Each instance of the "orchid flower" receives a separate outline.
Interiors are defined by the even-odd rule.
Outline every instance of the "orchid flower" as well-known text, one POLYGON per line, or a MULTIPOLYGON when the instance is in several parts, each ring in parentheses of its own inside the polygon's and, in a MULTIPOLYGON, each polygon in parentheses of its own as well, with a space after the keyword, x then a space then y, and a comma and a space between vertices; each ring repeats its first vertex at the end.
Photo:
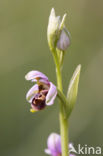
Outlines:
MULTIPOLYGON (((61 139, 60 135, 55 133, 51 133, 48 138, 47 143, 47 147, 49 148, 45 149, 45 153, 52 156, 62 156, 61 147, 61 139)), ((71 149, 72 148, 72 144, 71 143, 68 145, 68 149, 71 149)), ((76 156, 74 154, 70 154, 70 156, 76 156)))
POLYGON ((57 94, 57 90, 55 85, 51 82, 49 81, 47 76, 42 73, 38 71, 30 71, 25 77, 26 80, 31 80, 32 82, 36 82, 36 84, 27 92, 26 97, 27 101, 30 103, 32 108, 31 111, 32 112, 38 111, 44 109, 47 104, 48 106, 54 104, 54 100, 55 100, 57 94))

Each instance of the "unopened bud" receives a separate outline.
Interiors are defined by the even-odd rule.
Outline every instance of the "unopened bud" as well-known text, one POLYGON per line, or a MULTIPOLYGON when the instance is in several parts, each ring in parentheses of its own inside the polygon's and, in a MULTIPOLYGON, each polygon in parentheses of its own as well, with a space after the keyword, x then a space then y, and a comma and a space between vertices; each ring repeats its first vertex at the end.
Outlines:
POLYGON ((56 17, 54 8, 52 8, 49 18, 48 26, 47 33, 48 42, 50 46, 54 47, 54 45, 56 41, 57 36, 60 24, 60 16, 58 16, 56 17))
POLYGON ((67 50, 68 46, 69 48, 70 43, 70 39, 68 30, 65 29, 67 28, 63 28, 63 30, 61 32, 60 37, 57 43, 57 47, 58 49, 63 51, 67 50))
POLYGON ((48 43, 51 50, 51 52, 53 48, 57 48, 62 51, 65 51, 68 47, 70 44, 69 33, 65 27, 64 22, 65 24, 66 15, 65 13, 62 19, 60 19, 60 16, 56 16, 55 13, 55 12, 54 8, 52 8, 49 18, 49 20, 47 32, 48 43))

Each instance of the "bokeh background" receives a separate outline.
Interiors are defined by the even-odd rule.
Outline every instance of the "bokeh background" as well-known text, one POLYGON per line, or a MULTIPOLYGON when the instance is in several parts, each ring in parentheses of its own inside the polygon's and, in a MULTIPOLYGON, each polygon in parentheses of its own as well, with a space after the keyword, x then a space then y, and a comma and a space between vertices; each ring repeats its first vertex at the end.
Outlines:
POLYGON ((70 141, 73 142, 76 148, 78 143, 84 146, 86 144, 89 146, 103 146, 103 70, 103 0, 77 0, 79 1, 71 0, 48 0, 43 1, 39 0, 1 0, 0 3, 0 156, 45 156, 44 150, 46 147, 46 141, 48 136, 51 132, 55 132, 59 133, 58 106, 58 101, 56 100, 54 105, 38 113, 34 114, 29 112, 30 106, 25 99, 26 92, 33 85, 29 82, 25 81, 24 77, 27 72, 31 70, 39 70, 43 72, 48 76, 50 80, 56 84, 55 68, 51 54, 48 47, 46 34, 47 28, 48 18, 51 8, 54 7, 57 15, 62 15, 66 12, 68 15, 66 20, 66 24, 71 34, 71 45, 66 55, 64 65, 63 76, 64 92, 66 92, 69 81, 76 66, 81 63, 82 65, 82 69, 79 86, 79 92, 76 105, 69 122, 70 128, 70 141))

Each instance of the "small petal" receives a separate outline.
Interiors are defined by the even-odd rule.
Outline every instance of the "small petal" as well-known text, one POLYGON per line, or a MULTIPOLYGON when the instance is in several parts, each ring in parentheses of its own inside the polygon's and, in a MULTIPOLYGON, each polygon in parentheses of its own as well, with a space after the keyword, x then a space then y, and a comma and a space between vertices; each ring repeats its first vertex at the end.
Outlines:
POLYGON ((48 81, 48 77, 44 74, 38 71, 31 71, 28 73, 27 74, 25 77, 26 80, 31 80, 36 81, 42 79, 44 79, 48 81))
POLYGON ((59 156, 57 155, 61 154, 61 139, 60 135, 56 134, 57 133, 52 133, 49 137, 47 142, 48 148, 50 151, 52 156, 59 156))
POLYGON ((46 105, 52 105, 53 104, 57 94, 57 90, 55 85, 51 82, 50 83, 50 87, 48 93, 46 97, 46 105))
POLYGON ((26 97, 27 101, 30 103, 31 103, 35 95, 38 91, 38 85, 36 84, 27 92, 26 97))

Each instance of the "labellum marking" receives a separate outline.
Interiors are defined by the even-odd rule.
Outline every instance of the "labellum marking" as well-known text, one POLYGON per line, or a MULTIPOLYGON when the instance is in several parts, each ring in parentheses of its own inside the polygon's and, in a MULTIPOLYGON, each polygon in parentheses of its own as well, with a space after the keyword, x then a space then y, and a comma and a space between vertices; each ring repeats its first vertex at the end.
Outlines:
POLYGON ((40 86, 39 87, 39 91, 35 96, 32 101, 32 105, 38 110, 40 110, 44 109, 46 105, 45 100, 46 102, 46 96, 48 92, 47 90, 44 90, 42 85, 40 86))

